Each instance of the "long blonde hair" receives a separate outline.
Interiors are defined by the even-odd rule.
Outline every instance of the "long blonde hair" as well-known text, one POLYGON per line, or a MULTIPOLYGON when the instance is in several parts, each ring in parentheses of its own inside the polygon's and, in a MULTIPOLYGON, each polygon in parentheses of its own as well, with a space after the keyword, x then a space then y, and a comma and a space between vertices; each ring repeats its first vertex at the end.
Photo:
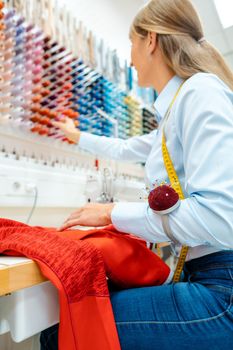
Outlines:
POLYGON ((169 68, 171 68, 175 74, 182 78, 187 79, 197 73, 201 72, 212 73, 216 75, 228 85, 233 91, 233 74, 220 52, 206 40, 203 39, 204 35, 203 28, 197 12, 190 0, 152 0, 142 8, 136 16, 131 27, 131 34, 134 33, 143 38, 147 37, 149 32, 153 32, 157 33, 157 39, 165 61, 169 68))

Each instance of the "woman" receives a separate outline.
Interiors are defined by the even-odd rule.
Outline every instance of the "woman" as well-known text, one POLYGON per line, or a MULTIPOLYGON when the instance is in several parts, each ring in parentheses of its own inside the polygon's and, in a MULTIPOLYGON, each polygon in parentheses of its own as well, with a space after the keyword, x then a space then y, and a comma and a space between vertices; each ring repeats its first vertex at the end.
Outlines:
MULTIPOLYGON (((138 350, 171 349, 188 348, 201 350, 214 349, 232 349, 233 343, 233 166, 232 154, 233 146, 233 76, 220 54, 205 39, 199 18, 190 0, 151 0, 137 15, 132 25, 130 36, 132 43, 132 63, 137 70, 139 86, 152 87, 158 92, 159 96, 155 103, 156 116, 160 123, 158 131, 154 131, 148 135, 132 138, 126 141, 95 136, 77 131, 71 122, 55 123, 64 131, 66 135, 84 149, 104 156, 122 160, 146 162, 146 175, 151 187, 156 182, 169 181, 163 160, 161 147, 163 131, 165 133, 169 152, 186 198, 177 209, 168 215, 169 225, 165 227, 160 216, 143 203, 92 204, 80 208, 67 219, 61 229, 69 228, 75 225, 100 226, 112 223, 120 231, 132 233, 151 242, 171 241, 177 245, 186 245, 190 247, 184 270, 184 279, 181 283, 114 292, 111 299, 122 350, 138 350)), ((57 326, 42 333, 42 349, 57 349, 57 326)))

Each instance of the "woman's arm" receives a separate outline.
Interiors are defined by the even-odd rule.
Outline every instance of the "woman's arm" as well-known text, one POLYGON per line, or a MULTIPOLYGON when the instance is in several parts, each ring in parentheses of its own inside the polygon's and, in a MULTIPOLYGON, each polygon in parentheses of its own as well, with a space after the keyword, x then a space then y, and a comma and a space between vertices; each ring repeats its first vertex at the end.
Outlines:
MULTIPOLYGON (((178 137, 183 148, 183 156, 185 175, 185 192, 188 193, 188 198, 182 201, 178 209, 169 214, 170 227, 176 241, 189 246, 207 245, 222 249, 233 249, 233 122, 233 103, 232 93, 213 77, 206 86, 199 86, 187 92, 176 110, 176 126, 178 137)), ((111 214, 112 221, 115 227, 120 231, 132 233, 149 241, 156 242, 162 242, 168 240, 162 226, 161 217, 148 208, 147 204, 141 203, 116 203, 111 214)))
MULTIPOLYGON (((233 243, 233 113, 233 96, 231 92, 213 80, 209 86, 198 86, 194 91, 189 91, 176 111, 177 119, 176 125, 178 137, 182 145, 185 175, 185 191, 188 196, 175 211, 169 214, 170 227, 175 240, 191 247, 202 245, 211 246, 220 249, 233 249, 233 243)), ((133 234, 151 242, 162 242, 170 241, 163 229, 161 217, 148 207, 148 203, 117 203, 113 204, 94 204, 90 206, 86 206, 73 213, 65 225, 82 225, 105 225, 112 222, 117 230, 133 234)))
POLYGON ((83 132, 81 134, 79 145, 82 149, 86 150, 94 154, 116 160, 124 161, 137 162, 146 162, 147 159, 152 147, 157 133, 157 129, 149 134, 141 136, 132 137, 127 140, 123 140, 118 138, 110 138, 102 136, 98 136, 83 132))
POLYGON ((154 142, 157 132, 157 130, 152 131, 151 133, 146 135, 133 137, 127 140, 124 140, 116 138, 108 138, 108 137, 92 135, 92 134, 84 132, 80 132, 75 126, 72 120, 65 118, 64 122, 53 122, 53 125, 60 128, 63 131, 67 138, 76 143, 81 148, 93 154, 116 160, 135 162, 146 162, 148 156, 150 152, 154 142))

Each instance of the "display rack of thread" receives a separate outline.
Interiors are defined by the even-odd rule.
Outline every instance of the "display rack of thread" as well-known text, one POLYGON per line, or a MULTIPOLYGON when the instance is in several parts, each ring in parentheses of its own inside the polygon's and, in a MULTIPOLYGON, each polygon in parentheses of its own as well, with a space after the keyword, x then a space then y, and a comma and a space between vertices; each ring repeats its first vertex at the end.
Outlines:
POLYGON ((115 119, 118 121, 118 133, 120 138, 127 138, 127 128, 125 124, 124 126, 125 120, 125 118, 129 118, 126 114, 126 107, 123 100, 124 100, 125 93, 119 90, 116 85, 115 85, 111 82, 110 82, 106 79, 102 79, 103 89, 103 96, 104 110, 115 119))
POLYGON ((1 61, 1 70, 2 74, 0 79, 1 83, 0 87, 1 99, 0 110, 2 119, 6 120, 13 117, 17 123, 23 116, 28 116, 27 112, 28 106, 31 102, 32 90, 32 77, 33 73, 32 68, 32 61, 33 55, 31 54, 34 48, 31 45, 30 38, 32 35, 36 39, 38 32, 32 32, 32 26, 23 26, 24 20, 15 14, 13 10, 5 14, 2 12, 1 27, 1 49, 0 53, 1 61))
MULTIPOLYGON (((46 125, 52 128, 52 124, 45 121, 45 114, 42 108, 43 91, 44 57, 44 44, 43 33, 32 25, 26 24, 23 18, 17 15, 13 9, 2 12, 1 25, 1 37, 3 41, 1 48, 2 77, 0 88, 1 97, 0 102, 1 120, 8 121, 12 118, 14 126, 21 125, 27 126, 32 132, 37 132, 41 135, 48 135, 50 130, 46 125)), ((48 111, 52 113, 52 109, 48 109, 48 111)))
POLYGON ((141 111, 139 102, 135 100, 130 96, 126 96, 125 99, 125 104, 126 102, 128 112, 130 116, 130 135, 128 136, 132 136, 141 135, 143 130, 142 129, 143 124, 142 115, 142 111, 141 111))
POLYGON ((121 91, 112 83, 104 79, 104 105, 105 111, 115 118, 118 121, 119 137, 125 139, 131 136, 134 136, 142 134, 142 111, 139 102, 125 92, 121 91))
POLYGON ((155 112, 150 110, 147 108, 143 108, 142 111, 143 119, 142 124, 143 130, 143 134, 147 134, 156 129, 157 129, 158 125, 158 124, 155 118, 155 112))
POLYGON ((103 119, 98 113, 98 109, 102 109, 118 121, 119 129, 119 137, 124 138, 142 133, 142 115, 138 103, 124 92, 119 90, 117 86, 106 79, 97 72, 89 67, 80 59, 74 58, 72 54, 49 37, 44 37, 43 33, 32 25, 28 25, 23 18, 16 14, 14 10, 8 10, 1 11, 1 36, 3 44, 0 48, 2 77, 0 81, 0 106, 1 118, 12 119, 19 124, 27 126, 33 132, 43 136, 48 136, 68 142, 68 140, 53 127, 51 120, 63 118, 65 116, 74 119, 81 130, 90 132, 100 135, 113 136, 113 127, 109 121, 103 119))
POLYGON ((31 110, 35 113, 31 119, 34 123, 38 123, 31 130, 40 134, 58 138, 64 141, 68 141, 64 137, 58 134, 55 128, 52 127, 51 120, 66 116, 73 119, 78 119, 78 113, 72 109, 72 102, 71 100, 73 96, 72 91, 73 86, 71 72, 72 71, 70 54, 66 51, 64 47, 60 47, 57 43, 52 41, 50 37, 45 37, 42 45, 43 53, 41 68, 39 74, 36 78, 37 86, 34 91, 37 95, 34 96, 34 104, 31 110))
POLYGON ((85 65, 81 59, 78 62, 79 65, 77 71, 73 75, 73 96, 72 100, 73 104, 73 108, 79 113, 79 127, 81 131, 87 131, 95 134, 100 135, 104 133, 102 120, 101 119, 97 112, 98 108, 103 109, 103 105, 101 77, 98 73, 85 65))

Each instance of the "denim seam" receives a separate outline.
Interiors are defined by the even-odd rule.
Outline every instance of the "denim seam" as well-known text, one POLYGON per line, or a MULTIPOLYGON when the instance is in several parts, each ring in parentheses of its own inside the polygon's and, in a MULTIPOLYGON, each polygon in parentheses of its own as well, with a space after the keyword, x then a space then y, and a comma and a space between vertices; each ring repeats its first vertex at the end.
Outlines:
POLYGON ((232 263, 230 264, 224 263, 226 264, 212 264, 205 268, 206 267, 200 268, 202 267, 198 267, 192 270, 192 268, 189 268, 187 265, 187 269, 189 273, 203 272, 216 269, 222 268, 226 269, 231 268, 233 268, 233 264, 232 263))
POLYGON ((229 287, 223 287, 225 286, 214 284, 216 285, 202 285, 204 286, 209 290, 210 290, 226 293, 232 293, 232 289, 231 287, 227 288, 229 287))
POLYGON ((229 312, 232 306, 233 302, 233 296, 232 294, 230 304, 226 310, 218 315, 208 318, 198 320, 184 321, 141 321, 123 322, 125 321, 116 322, 116 325, 138 324, 193 324, 197 323, 208 322, 213 320, 218 319, 224 316, 228 313, 232 314, 229 312))
POLYGON ((233 276, 231 270, 229 268, 229 273, 232 280, 233 282, 233 276))

